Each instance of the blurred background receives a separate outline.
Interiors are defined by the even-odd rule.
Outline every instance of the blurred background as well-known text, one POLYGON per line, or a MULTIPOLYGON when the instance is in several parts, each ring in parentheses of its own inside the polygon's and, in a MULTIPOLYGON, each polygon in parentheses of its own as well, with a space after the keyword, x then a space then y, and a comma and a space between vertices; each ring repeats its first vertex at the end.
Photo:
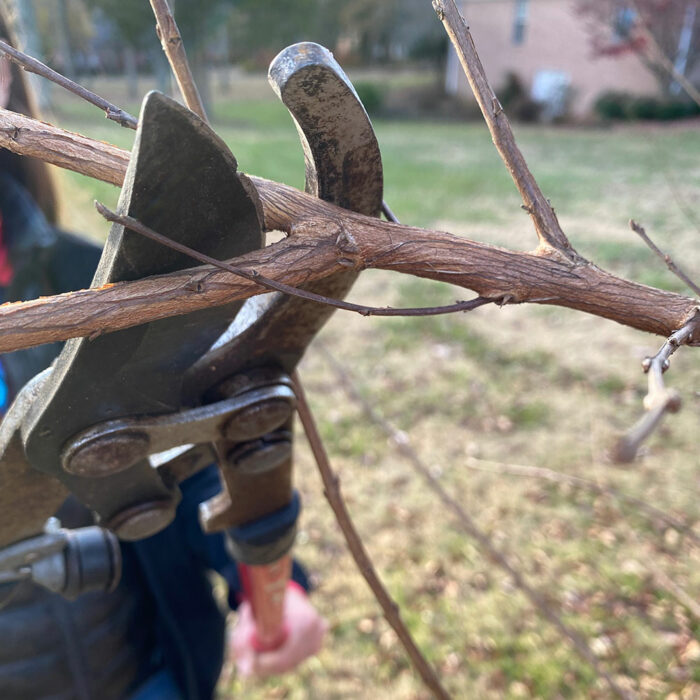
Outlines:
MULTIPOLYGON (((678 352, 666 381, 680 390, 685 406, 651 438, 637 462, 623 470, 606 456, 615 436, 638 420, 647 386, 639 362, 657 350, 662 340, 581 313, 535 305, 525 308, 485 308, 463 317, 365 319, 338 311, 302 364, 302 374, 357 526, 412 631, 456 698, 608 698, 608 690, 478 545, 463 532, 357 403, 346 394, 331 359, 341 360, 361 395, 410 439, 419 456, 554 610, 587 639, 594 653, 622 687, 644 698, 700 698, 700 580, 697 435, 700 412, 700 366, 693 352, 678 352)), ((686 293, 683 287, 628 229, 631 216, 698 281, 700 274, 700 108, 690 95, 700 80, 700 11, 697 0, 470 0, 461 4, 487 72, 510 119, 527 161, 577 250, 600 266, 636 281, 686 293)), ((230 146, 244 171, 303 187, 303 157, 292 121, 267 84, 266 67, 279 50, 298 40, 314 40, 329 47, 350 75, 373 121, 384 157, 385 199, 404 223, 436 228, 508 248, 532 249, 537 238, 495 150, 429 0, 170 0, 214 127, 230 146)), ((221 683, 221 698, 420 698, 424 692, 349 556, 327 506, 302 434, 298 436, 297 473, 305 505, 297 552, 316 580, 316 602, 332 625, 324 652, 294 675, 264 683, 241 683, 228 669, 221 683)), ((147 0, 4 0, 12 5, 17 33, 27 51, 135 114, 147 89, 175 93, 147 0)), ((353 289, 352 300, 375 305, 436 305, 464 298, 464 291, 391 273, 368 271, 353 289)), ((134 137, 73 96, 37 79, 35 86, 47 120, 128 148, 134 137)), ((63 225, 102 240, 108 228, 91 207, 95 197, 113 206, 119 190, 71 173, 56 172, 63 191, 63 225)))

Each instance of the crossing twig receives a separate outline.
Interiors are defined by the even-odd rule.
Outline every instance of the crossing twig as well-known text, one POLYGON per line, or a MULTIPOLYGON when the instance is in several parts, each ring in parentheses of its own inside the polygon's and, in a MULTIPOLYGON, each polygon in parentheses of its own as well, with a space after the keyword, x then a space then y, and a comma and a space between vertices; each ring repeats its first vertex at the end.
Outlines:
POLYGON ((354 560, 381 607, 387 621, 394 630, 423 681, 436 697, 445 699, 450 697, 438 678, 434 670, 424 657, 401 618, 399 608, 384 586, 354 525, 341 493, 339 478, 333 471, 297 374, 292 375, 295 383, 297 399, 297 409, 323 482, 325 495, 333 511, 354 560))
POLYGON ((396 428, 385 418, 363 397, 345 368, 339 364, 326 348, 321 346, 324 355, 336 374, 346 392, 363 410, 372 423, 376 424, 387 436, 401 455, 405 457, 415 470, 424 480, 426 484, 440 499, 447 510, 451 512, 461 527, 462 531, 474 539, 489 558, 509 575, 516 587, 523 592, 540 614, 552 624, 564 638, 568 640, 581 658, 585 660, 619 697, 628 698, 627 694, 601 665, 591 650, 586 640, 576 631, 565 624, 561 618, 545 601, 539 592, 532 588, 522 575, 495 546, 487 533, 483 531, 458 502, 450 495, 412 447, 406 433, 396 428))
POLYGON ((648 392, 644 399, 645 414, 630 430, 617 441, 611 451, 612 458, 619 463, 627 463, 634 460, 641 445, 659 425, 666 413, 675 413, 680 410, 682 402, 680 395, 676 390, 667 388, 664 383, 663 374, 670 366, 670 357, 681 345, 692 342, 694 334, 698 332, 700 323, 695 318, 670 336, 655 356, 645 358, 642 364, 644 371, 648 376, 648 392))
POLYGON ((166 0, 149 0, 157 22, 156 30, 186 105, 191 110, 201 117, 204 121, 208 121, 205 109, 191 71, 182 39, 172 12, 166 0))
POLYGON ((127 112, 114 105, 100 96, 54 70, 38 60, 13 47, 6 42, 0 39, 0 52, 4 53, 7 58, 28 72, 41 76, 62 87, 104 111, 106 118, 114 121, 124 127, 137 129, 137 119, 127 112))

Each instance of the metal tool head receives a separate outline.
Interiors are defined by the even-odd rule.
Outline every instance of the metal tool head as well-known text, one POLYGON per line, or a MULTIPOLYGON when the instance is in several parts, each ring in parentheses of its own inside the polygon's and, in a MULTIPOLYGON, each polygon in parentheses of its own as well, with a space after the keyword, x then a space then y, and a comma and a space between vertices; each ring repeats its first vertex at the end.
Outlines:
MULTIPOLYGON (((282 51, 271 63, 268 78, 273 88, 290 112, 301 139, 306 167, 306 191, 324 200, 369 216, 380 216, 383 192, 383 171, 380 149, 368 115, 349 79, 328 49, 310 41, 292 45, 282 51)), ((206 384, 213 385, 225 377, 247 367, 275 364, 289 372, 293 370, 313 338, 335 310, 331 307, 281 294, 253 297, 245 302, 235 321, 213 350, 187 373, 186 386, 187 395, 195 395, 206 384)), ((346 295, 357 277, 356 271, 347 270, 304 287, 325 296, 341 298, 346 295)))
MULTIPOLYGON (((138 440, 128 445, 115 445, 115 450, 142 450, 144 458, 128 469, 117 472, 110 470, 110 452, 103 454, 104 468, 94 475, 72 475, 61 468, 61 453, 71 437, 95 423, 124 416, 155 415, 178 410, 183 405, 182 375, 198 359, 229 324, 241 305, 235 303, 126 329, 94 339, 76 339, 67 343, 22 429, 27 456, 34 468, 57 477, 81 500, 126 538, 145 536, 167 524, 173 515, 178 495, 161 480, 146 458, 149 446, 138 440)), ((193 113, 155 91, 144 99, 135 143, 118 209, 177 241, 217 258, 232 258, 263 246, 259 203, 254 189, 244 176, 238 174, 236 160, 218 136, 193 113)), ((92 286, 166 273, 192 266, 189 258, 114 224, 110 233, 92 286)))
POLYGON ((303 147, 306 166, 306 192, 347 209, 371 216, 379 216, 382 204, 383 180, 381 156, 371 123, 365 109, 349 79, 328 49, 316 43, 302 42, 287 47, 271 63, 268 75, 270 84, 290 112, 295 121, 303 147))
MULTIPOLYGON (((348 78, 328 50, 319 45, 307 42, 288 47, 275 58, 270 67, 269 81, 292 115, 301 139, 306 167, 306 190, 322 199, 363 214, 378 216, 382 205, 383 179, 380 150, 368 116, 348 78)), ((273 294, 248 300, 225 335, 209 353, 187 373, 187 392, 201 392, 206 385, 213 386, 226 377, 253 367, 274 366, 291 373, 316 334, 335 310, 331 307, 281 294, 273 294)), ((202 509, 203 523, 210 529, 231 527, 286 505, 291 497, 291 457, 286 456, 275 468, 255 476, 242 474, 233 464, 223 469, 225 490, 202 509)), ((348 270, 308 285, 304 288, 329 297, 343 298, 358 276, 354 270, 348 270)), ((235 445, 225 442, 218 443, 218 453, 225 455, 235 453, 235 445)), ((291 419, 284 429, 291 430, 291 419)), ((284 454, 290 455, 290 444, 284 454)))

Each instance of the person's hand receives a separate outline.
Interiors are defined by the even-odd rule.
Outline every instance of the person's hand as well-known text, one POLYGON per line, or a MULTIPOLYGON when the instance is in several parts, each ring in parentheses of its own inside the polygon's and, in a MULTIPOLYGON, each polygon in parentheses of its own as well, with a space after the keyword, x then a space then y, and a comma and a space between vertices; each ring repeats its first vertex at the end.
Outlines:
POLYGON ((244 677, 256 676, 262 677, 284 673, 294 668, 307 658, 317 653, 321 647, 328 624, 311 603, 302 588, 293 582, 289 583, 285 594, 284 621, 288 634, 282 645, 273 651, 260 652, 255 650, 253 640, 255 633, 255 623, 250 603, 246 601, 242 602, 238 609, 238 619, 230 635, 229 642, 229 654, 232 655, 240 675, 244 677))

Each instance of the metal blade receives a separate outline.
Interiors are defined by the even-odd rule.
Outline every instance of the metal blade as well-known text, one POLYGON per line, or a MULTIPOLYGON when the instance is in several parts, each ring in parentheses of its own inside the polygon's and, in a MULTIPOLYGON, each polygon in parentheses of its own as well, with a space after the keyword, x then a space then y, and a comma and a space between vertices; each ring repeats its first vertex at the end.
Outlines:
MULTIPOLYGON (((306 191, 325 200, 367 215, 378 216, 381 209, 383 189, 382 163, 378 144, 368 116, 349 80, 327 49, 311 42, 290 46, 277 56, 270 67, 269 80, 295 120, 303 146, 306 168, 306 191)), ((331 307, 281 294, 273 294, 248 300, 232 325, 216 347, 187 373, 186 391, 192 395, 228 376, 255 367, 272 365, 291 373, 316 334, 335 310, 331 307)), ((222 469, 226 489, 202 509, 205 526, 212 531, 247 522, 284 506, 290 501, 292 461, 287 459, 270 471, 259 475, 247 475, 227 466, 222 469)), ((349 270, 304 287, 325 296, 343 298, 357 278, 356 272, 349 270)), ((216 445, 220 455, 229 454, 234 444, 223 441, 216 445)), ((291 419, 286 427, 291 432, 291 419)))
MULTIPOLYGON (((136 529, 123 526, 124 512, 143 513, 149 503, 162 514, 140 518, 144 529, 158 529, 172 516, 178 496, 145 460, 120 473, 109 473, 109 454, 105 454, 105 469, 98 475, 71 475, 61 469, 60 454, 69 437, 98 422, 119 417, 172 412, 183 406, 182 375, 197 360, 229 324, 241 305, 237 303, 146 324, 93 339, 70 340, 56 361, 54 370, 23 428, 26 453, 33 467, 60 479, 80 500, 99 513, 105 523, 119 522, 123 537, 132 537, 136 529)), ((135 143, 118 209, 184 244, 221 259, 242 255, 263 245, 257 195, 245 176, 237 174, 237 162, 220 138, 194 114, 159 93, 150 93, 144 100, 135 143)), ((175 271, 193 265, 189 258, 115 225, 111 230, 92 286, 175 271)))

